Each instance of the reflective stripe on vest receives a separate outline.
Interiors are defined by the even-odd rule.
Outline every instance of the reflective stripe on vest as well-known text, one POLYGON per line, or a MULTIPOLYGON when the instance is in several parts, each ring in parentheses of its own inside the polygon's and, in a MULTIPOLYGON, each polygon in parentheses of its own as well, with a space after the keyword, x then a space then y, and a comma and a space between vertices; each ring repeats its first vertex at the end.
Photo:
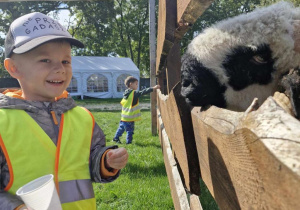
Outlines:
POLYGON ((64 210, 67 209, 96 209, 96 205, 89 170, 89 163, 90 149, 94 120, 91 114, 79 107, 75 107, 61 116, 58 142, 56 147, 49 137, 42 129, 25 111, 21 110, 0 109, 0 146, 7 160, 10 176, 10 180, 5 190, 15 195, 17 189, 30 181, 46 174, 54 174, 57 189, 60 195, 60 199, 64 210))
POLYGON ((134 106, 132 106, 134 95, 135 91, 133 90, 129 95, 127 99, 125 99, 123 98, 121 102, 122 107, 121 120, 122 121, 136 121, 141 120, 141 115, 140 110, 138 106, 139 105, 139 101, 136 102, 138 103, 134 106))

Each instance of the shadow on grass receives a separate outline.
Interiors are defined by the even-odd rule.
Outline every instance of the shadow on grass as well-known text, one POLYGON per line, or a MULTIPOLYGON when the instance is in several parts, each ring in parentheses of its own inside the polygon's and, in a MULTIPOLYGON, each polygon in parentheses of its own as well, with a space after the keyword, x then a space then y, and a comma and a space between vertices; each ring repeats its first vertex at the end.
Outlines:
POLYGON ((130 178, 136 178, 138 179, 148 177, 164 177, 166 176, 166 172, 164 162, 149 166, 145 166, 134 164, 129 162, 124 169, 123 168, 121 173, 126 173, 130 174, 130 178))
POLYGON ((201 195, 199 196, 201 204, 203 209, 214 210, 219 210, 219 208, 215 200, 208 189, 206 185, 202 179, 199 180, 200 183, 201 195))
POLYGON ((161 145, 154 142, 144 142, 137 140, 133 139, 133 141, 136 141, 133 143, 133 147, 135 145, 141 147, 151 147, 160 148, 161 150, 161 145))

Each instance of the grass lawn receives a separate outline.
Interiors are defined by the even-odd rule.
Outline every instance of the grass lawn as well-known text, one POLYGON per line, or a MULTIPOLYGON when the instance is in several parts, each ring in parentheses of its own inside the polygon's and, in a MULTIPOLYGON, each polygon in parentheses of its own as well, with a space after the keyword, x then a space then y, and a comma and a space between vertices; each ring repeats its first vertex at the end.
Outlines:
MULTIPOLYGON (((160 143, 158 136, 152 136, 151 131, 151 126, 150 111, 146 111, 142 110, 142 120, 135 123, 135 132, 133 138, 133 142, 130 146, 125 144, 126 133, 120 138, 123 144, 119 145, 121 147, 125 147, 129 154, 129 160, 127 165, 121 172, 120 177, 112 183, 102 184, 94 184, 95 195, 97 202, 97 209, 124 209, 129 210, 152 209, 174 209, 173 203, 164 164, 160 143)), ((118 127, 121 112, 117 111, 102 112, 92 111, 96 121, 105 133, 107 141, 107 145, 113 145, 112 139, 118 127)))
MULTIPOLYGON (((128 163, 124 169, 122 169, 120 177, 113 182, 105 184, 94 183, 94 188, 97 204, 97 209, 135 210, 148 209, 170 210, 174 209, 173 203, 163 159, 159 138, 158 136, 152 136, 151 131, 151 115, 150 110, 142 110, 142 120, 135 123, 135 132, 133 138, 133 142, 130 146, 125 144, 126 132, 120 139, 123 143, 118 146, 126 148, 129 154, 129 158, 128 163)), ((102 129, 106 135, 107 145, 112 145, 116 144, 112 140, 119 124, 120 116, 120 111, 96 111, 91 110, 97 123, 102 129)), ((200 197, 201 204, 204 210, 218 210, 218 207, 204 183, 200 180, 200 186, 202 194, 200 197)), ((77 105, 95 104, 99 103, 104 104, 119 103, 121 99, 87 99, 83 100, 76 100, 77 105)), ((140 102, 150 103, 150 96, 146 95, 141 98, 140 102)))

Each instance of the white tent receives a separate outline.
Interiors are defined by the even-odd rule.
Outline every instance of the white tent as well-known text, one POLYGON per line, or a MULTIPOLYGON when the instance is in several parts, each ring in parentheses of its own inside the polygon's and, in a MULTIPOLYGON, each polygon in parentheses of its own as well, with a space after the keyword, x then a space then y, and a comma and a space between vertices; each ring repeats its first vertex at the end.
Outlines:
POLYGON ((130 58, 103 57, 87 56, 72 56, 72 63, 73 75, 72 80, 67 90, 73 96, 81 96, 81 100, 85 96, 93 97, 98 98, 123 98, 123 93, 126 88, 124 84, 124 81, 127 76, 133 76, 140 81, 140 74, 139 70, 130 58))

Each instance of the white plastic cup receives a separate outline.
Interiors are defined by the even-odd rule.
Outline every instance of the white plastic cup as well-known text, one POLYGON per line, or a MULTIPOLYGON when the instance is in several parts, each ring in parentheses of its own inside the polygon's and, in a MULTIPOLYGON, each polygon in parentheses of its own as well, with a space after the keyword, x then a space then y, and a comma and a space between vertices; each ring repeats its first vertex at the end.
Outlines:
POLYGON ((31 210, 62 210, 61 204, 55 187, 54 180, 54 175, 50 174, 38 178, 32 181, 21 187, 17 190, 16 195, 20 196, 23 201, 28 209, 31 210))

